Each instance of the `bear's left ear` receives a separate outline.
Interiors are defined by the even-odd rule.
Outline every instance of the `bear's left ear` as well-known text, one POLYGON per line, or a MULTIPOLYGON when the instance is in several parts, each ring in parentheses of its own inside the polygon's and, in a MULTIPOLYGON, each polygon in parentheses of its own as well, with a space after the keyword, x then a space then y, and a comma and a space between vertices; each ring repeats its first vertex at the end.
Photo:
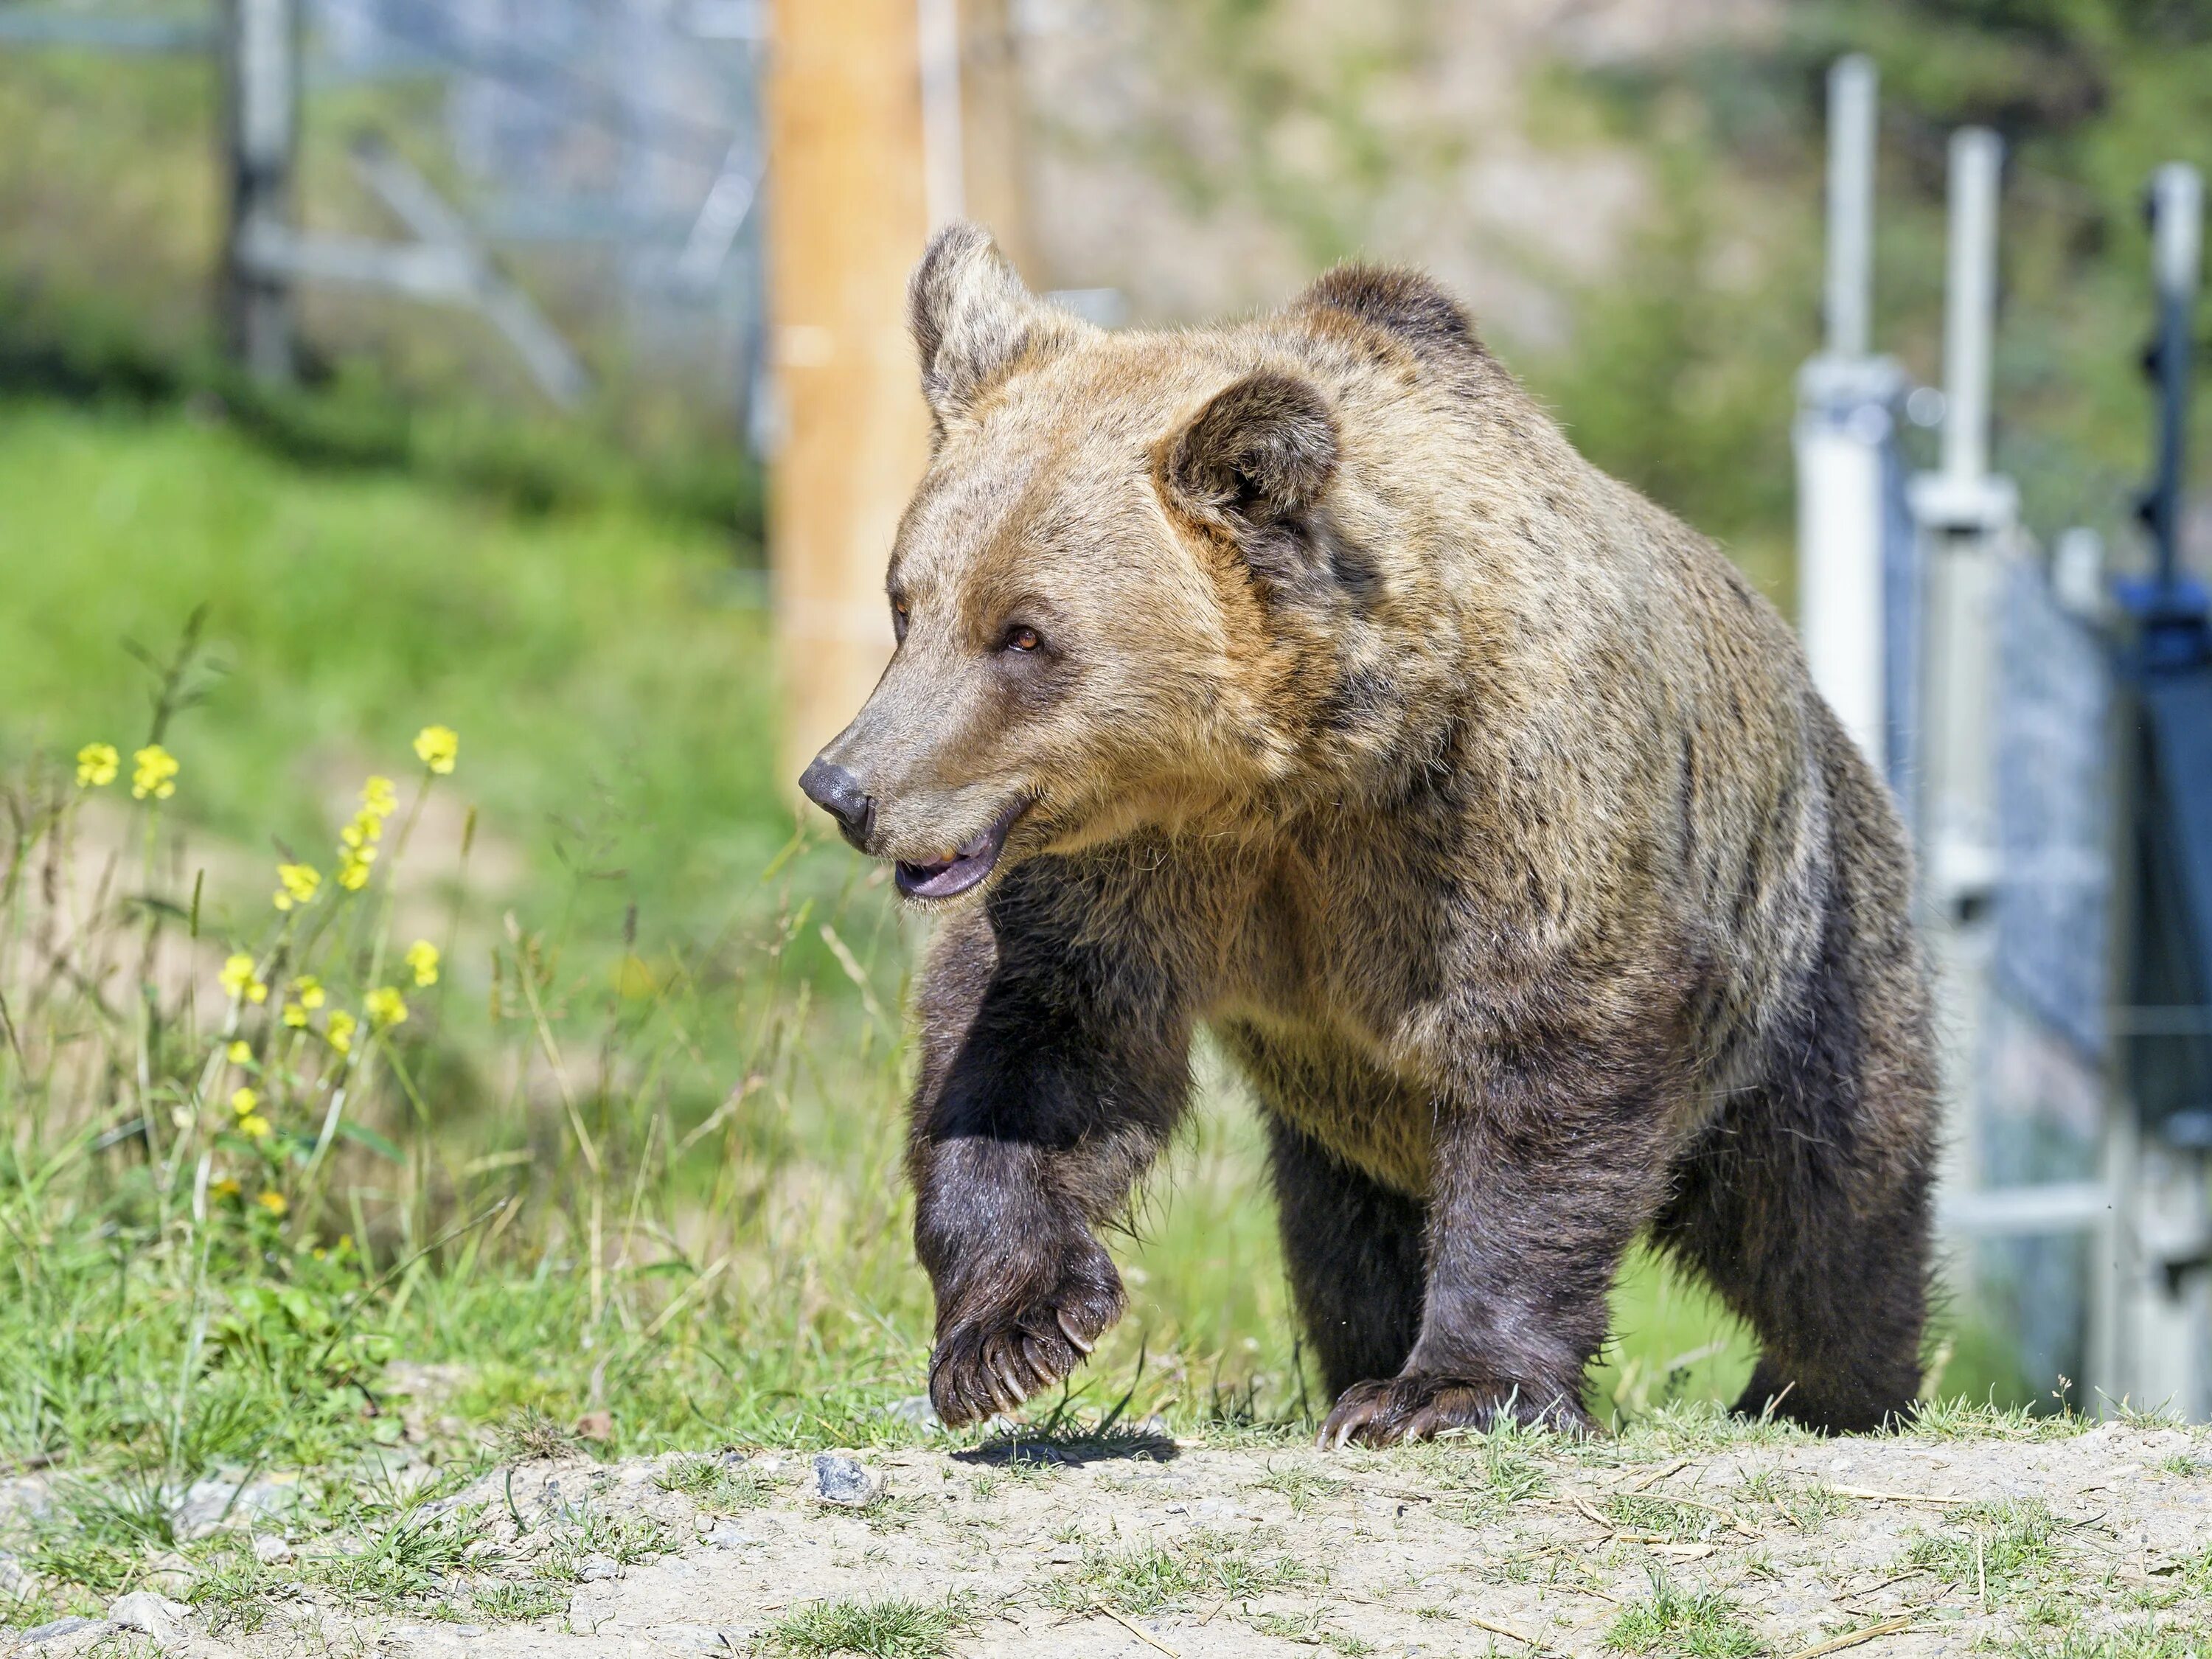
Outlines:
POLYGON ((948 225, 934 235, 908 281, 909 323, 921 360, 922 389, 938 427, 971 409, 983 393, 1027 356, 1064 349, 1090 326, 1070 313, 1039 301, 1027 289, 986 229, 965 222, 948 225))
POLYGON ((1248 374, 1214 396, 1167 448, 1164 483, 1187 512, 1222 525, 1253 553, 1318 503, 1334 472, 1340 452, 1336 421, 1318 388, 1303 377, 1263 369, 1248 374))

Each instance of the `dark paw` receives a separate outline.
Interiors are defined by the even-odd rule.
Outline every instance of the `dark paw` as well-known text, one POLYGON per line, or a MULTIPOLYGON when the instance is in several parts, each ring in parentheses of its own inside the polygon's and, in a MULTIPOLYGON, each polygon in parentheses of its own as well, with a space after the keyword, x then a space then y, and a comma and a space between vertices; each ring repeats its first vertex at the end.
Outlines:
POLYGON ((957 1427, 1009 1411, 1069 1375, 1122 1313, 1126 1299, 1117 1274, 1102 1251, 1097 1261, 1065 1273, 1050 1291, 1012 1305, 986 1309, 959 1318, 940 1335, 931 1361, 929 1390, 933 1405, 945 1425, 957 1427))
POLYGON ((1556 1387, 1539 1388, 1418 1374, 1358 1382, 1342 1393, 1318 1435, 1317 1444, 1337 1449, 1352 1443, 1382 1447, 1402 1441, 1429 1439, 1456 1428, 1481 1433, 1504 1421, 1580 1434, 1595 1432, 1596 1425, 1571 1393, 1556 1387))

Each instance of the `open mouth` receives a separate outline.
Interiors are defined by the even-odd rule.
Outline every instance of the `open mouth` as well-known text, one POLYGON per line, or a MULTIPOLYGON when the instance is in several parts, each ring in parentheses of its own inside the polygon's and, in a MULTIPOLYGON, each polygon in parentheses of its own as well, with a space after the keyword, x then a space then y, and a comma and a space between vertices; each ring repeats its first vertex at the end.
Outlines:
POLYGON ((896 884, 902 895, 922 899, 944 899, 965 892, 982 881, 994 866, 1011 828, 1030 804, 1025 800, 1007 810, 995 823, 939 860, 927 862, 898 861, 896 867, 896 884))

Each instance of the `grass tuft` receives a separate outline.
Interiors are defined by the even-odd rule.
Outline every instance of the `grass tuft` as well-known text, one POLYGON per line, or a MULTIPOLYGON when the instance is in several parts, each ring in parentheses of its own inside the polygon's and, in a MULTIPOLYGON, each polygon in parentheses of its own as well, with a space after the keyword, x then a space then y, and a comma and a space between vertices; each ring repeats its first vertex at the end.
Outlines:
POLYGON ((1735 1602, 1720 1591, 1685 1589, 1656 1568, 1650 1572, 1651 1595, 1624 1608, 1604 1633, 1604 1646, 1617 1651, 1683 1656, 1686 1659, 1753 1659, 1769 1650, 1747 1622, 1735 1602))
POLYGON ((978 1621, 969 1602, 955 1597, 940 1603, 926 1603, 901 1596, 878 1600, 851 1599, 816 1603, 786 1615, 763 1634, 769 1650, 811 1659, 816 1656, 852 1653, 870 1659, 937 1659, 951 1653, 953 1638, 973 1629, 978 1621))

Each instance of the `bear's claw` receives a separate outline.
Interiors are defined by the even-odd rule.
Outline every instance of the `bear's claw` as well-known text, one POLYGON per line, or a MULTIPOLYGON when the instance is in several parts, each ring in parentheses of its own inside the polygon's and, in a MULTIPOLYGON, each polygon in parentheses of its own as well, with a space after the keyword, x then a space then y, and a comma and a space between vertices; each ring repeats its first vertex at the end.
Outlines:
POLYGON ((1097 1339, 1121 1315, 1124 1299, 1117 1278, 1095 1279, 1088 1273, 1071 1275, 1045 1296, 1024 1307, 983 1312, 957 1322, 940 1337, 933 1357, 928 1386, 933 1404, 944 1424, 953 1428, 1016 1409, 1027 1399, 1063 1380, 1092 1352, 1097 1339))
POLYGON ((1596 1432, 1596 1425, 1570 1390, 1416 1374, 1358 1382, 1342 1393, 1317 1436, 1316 1443, 1325 1449, 1340 1449, 1352 1443, 1380 1447, 1404 1441, 1430 1439, 1455 1428, 1485 1432, 1503 1421, 1578 1434, 1596 1432))

